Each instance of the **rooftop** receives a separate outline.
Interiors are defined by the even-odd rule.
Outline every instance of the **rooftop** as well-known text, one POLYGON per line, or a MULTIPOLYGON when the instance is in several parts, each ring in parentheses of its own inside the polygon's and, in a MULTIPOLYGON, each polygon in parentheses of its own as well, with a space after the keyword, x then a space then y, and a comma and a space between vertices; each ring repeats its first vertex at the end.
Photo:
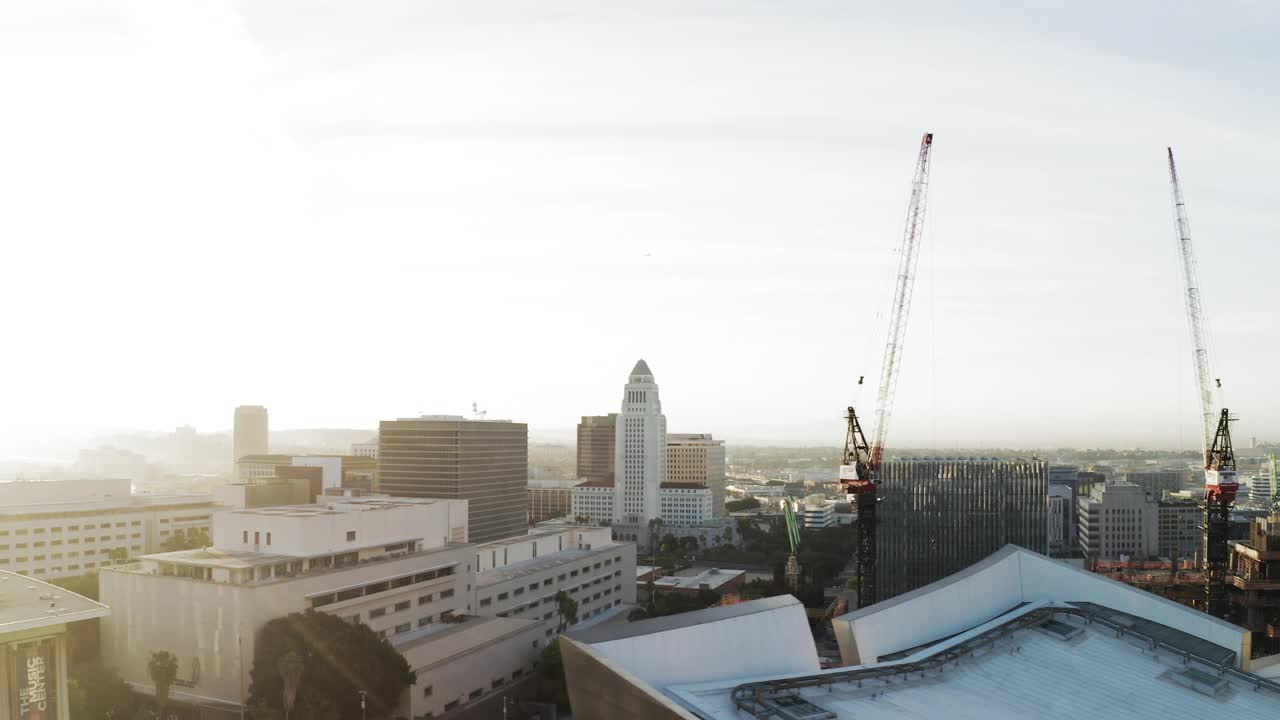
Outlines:
POLYGON ((659 487, 662 489, 680 489, 691 490, 708 489, 707 485, 703 483, 662 482, 659 487))
POLYGON ((395 648, 407 657, 415 670, 426 669, 456 656, 465 654, 523 631, 538 624, 538 620, 529 620, 499 617, 468 617, 444 629, 431 629, 409 633, 395 642, 395 648))
POLYGON ((621 547, 620 543, 596 546, 591 549, 567 549, 548 555, 511 563, 504 566, 479 573, 476 578, 476 587, 481 588, 526 576, 532 573, 554 568, 597 555, 610 549, 621 547))
POLYGON ((664 576, 653 581, 657 588, 672 589, 698 590, 704 586, 711 590, 715 590, 736 578, 744 575, 746 571, 738 570, 728 570, 713 568, 691 576, 664 576))
POLYGON ((590 480, 579 483, 573 487, 582 488, 614 488, 614 482, 606 480, 590 480))
POLYGON ((293 517, 297 518, 333 515, 348 512, 362 512, 383 510, 430 505, 450 501, 436 498, 415 498, 380 496, 327 496, 323 503, 304 505, 278 506, 245 509, 229 511, 231 514, 276 517, 293 517))
POLYGON ((0 571, 0 639, 11 633, 82 620, 104 617, 110 614, 110 609, 105 605, 88 599, 57 586, 7 571, 0 571))

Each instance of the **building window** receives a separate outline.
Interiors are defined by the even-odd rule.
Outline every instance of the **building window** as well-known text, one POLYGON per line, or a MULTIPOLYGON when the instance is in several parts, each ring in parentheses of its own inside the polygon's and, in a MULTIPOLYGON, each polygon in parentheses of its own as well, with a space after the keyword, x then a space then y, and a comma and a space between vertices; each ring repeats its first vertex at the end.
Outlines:
POLYGON ((473 701, 479 699, 483 694, 483 689, 478 689, 473 691, 469 694, 468 699, 473 701))
POLYGON ((410 631, 411 627, 410 623, 405 623, 396 625, 394 630, 395 634, 401 634, 406 633, 410 631))
POLYGON ((426 617, 420 618, 417 622, 418 627, 424 627, 430 624, 430 620, 431 620, 430 616, 426 617))
POLYGON ((507 600, 509 597, 509 593, 504 592, 498 594, 497 599, 499 602, 507 600))
POLYGON ((479 605, 481 607, 487 607, 491 605, 492 601, 491 597, 480 598, 479 605))
POLYGON ((441 599, 445 599, 450 598, 454 596, 454 590, 450 589, 445 590, 441 590, 440 595, 441 599))
POLYGON ((352 542, 356 540, 356 531, 346 531, 346 539, 348 542, 352 542))
POLYGON ((269 547, 271 544, 272 536, 271 532, 268 531, 266 534, 266 543, 269 547))
POLYGON ((382 617, 386 615, 386 608, 376 608, 370 611, 370 618, 378 618, 382 617))
POLYGON ((423 697, 431 697, 433 693, 433 686, 428 685, 423 688, 423 697))
POLYGON ((397 612, 406 610, 410 608, 411 603, 408 601, 403 601, 395 604, 395 611, 397 612))
POLYGON ((424 605, 430 603, 433 599, 433 594, 429 594, 421 595, 418 599, 418 605, 424 605))
POLYGON ((242 543, 247 545, 248 541, 248 532, 249 531, 246 530, 242 531, 242 543))

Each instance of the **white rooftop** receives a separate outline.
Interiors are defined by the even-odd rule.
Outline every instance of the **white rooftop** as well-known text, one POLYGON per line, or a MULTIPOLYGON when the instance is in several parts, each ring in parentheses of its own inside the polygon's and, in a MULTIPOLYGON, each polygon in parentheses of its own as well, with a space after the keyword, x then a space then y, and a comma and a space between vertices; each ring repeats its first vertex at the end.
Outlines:
POLYGON ((788 595, 567 636, 581 662, 601 662, 621 679, 598 690, 569 678, 572 696, 590 706, 601 694, 617 696, 620 681, 661 699, 670 717, 710 720, 785 720, 919 718, 1002 720, 1009 718, 1083 718, 1280 717, 1280 683, 1247 671, 1271 674, 1265 661, 1250 661, 1249 633, 1244 629, 1151 594, 1011 545, 966 570, 920 589, 832 620, 847 666, 820 671, 802 607, 788 595))
POLYGON ((709 589, 714 590, 734 579, 745 574, 743 570, 729 570, 712 568, 690 576, 682 576, 674 575, 664 576, 653 581, 656 588, 693 590, 697 590, 704 585, 709 589))
POLYGON ((7 571, 0 571, 0 641, 12 633, 82 620, 104 617, 111 613, 107 606, 52 584, 7 571))

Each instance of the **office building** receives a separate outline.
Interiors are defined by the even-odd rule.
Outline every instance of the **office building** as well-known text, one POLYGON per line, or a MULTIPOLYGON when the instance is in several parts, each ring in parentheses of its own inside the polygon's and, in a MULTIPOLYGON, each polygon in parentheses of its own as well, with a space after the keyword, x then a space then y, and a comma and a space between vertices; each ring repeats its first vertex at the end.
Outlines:
POLYGON ((316 494, 320 494, 327 488, 344 488, 366 490, 372 489, 377 467, 377 459, 367 456, 345 455, 305 455, 264 454, 243 456, 237 463, 237 476, 240 482, 252 483, 265 478, 311 476, 296 469, 301 468, 319 468, 320 488, 316 494))
POLYGON ((103 479, 0 483, 0 569, 46 580, 80 575, 113 563, 112 555, 131 557, 159 551, 165 543, 173 539, 207 535, 211 527, 211 513, 217 508, 211 495, 134 495, 128 479, 103 479))
POLYGON ((820 494, 806 496, 796 509, 797 518, 800 522, 802 527, 809 529, 832 527, 836 524, 836 502, 820 494))
POLYGON ((669 482, 660 484, 659 493, 659 516, 665 525, 688 526, 707 522, 712 519, 713 508, 711 491, 706 485, 691 483, 680 483, 669 482))
POLYGON ((104 570, 100 582, 103 601, 119 610, 102 627, 102 657, 140 692, 154 692, 146 664, 151 650, 166 649, 179 660, 179 680, 170 692, 175 703, 209 718, 239 718, 246 698, 257 630, 271 620, 297 611, 316 610, 364 624, 390 642, 407 659, 418 680, 404 695, 398 714, 410 718, 433 717, 481 702, 533 670, 537 658, 558 627, 554 596, 562 590, 579 601, 579 628, 608 619, 634 602, 635 546, 612 543, 608 529, 570 526, 542 528, 538 532, 489 545, 467 544, 467 512, 465 500, 374 497, 325 498, 322 504, 220 512, 215 519, 213 548, 145 556, 136 563, 104 570))
POLYGON ((879 530, 877 545, 877 579, 881 599, 887 599, 945 577, 968 566, 1011 542, 1043 554, 1048 552, 1047 483, 1047 463, 1037 460, 918 458, 885 461, 880 482, 879 530))
POLYGON ((1143 488, 1145 493, 1154 500, 1159 500, 1169 493, 1181 491, 1185 488, 1189 475, 1186 470, 1145 470, 1141 471, 1128 471, 1120 475, 1121 481, 1137 485, 1143 488))
POLYGON ((713 439, 712 434, 673 434, 667 434, 667 482, 703 484, 711 490, 713 517, 722 518, 727 516, 725 492, 726 483, 725 450, 723 441, 713 439))
POLYGON ((614 479, 615 450, 617 423, 617 413, 603 416, 583 416, 577 427, 576 466, 576 477, 582 481, 602 481, 612 483, 614 479))
POLYGON ((395 496, 464 499, 468 501, 470 530, 473 541, 484 542, 523 534, 527 528, 527 506, 525 502, 528 474, 528 434, 527 425, 506 420, 468 419, 459 416, 438 415, 383 421, 380 425, 375 491, 395 496))
POLYGON ((376 460, 378 456, 378 438, 373 438, 372 440, 362 443, 353 443, 351 446, 351 455, 359 457, 366 457, 376 460))
POLYGON ((0 668, 4 669, 0 681, 0 718, 19 720, 72 720, 70 712, 70 689, 68 685, 68 628, 75 623, 106 617, 111 612, 107 606, 45 582, 0 570, 0 668))
POLYGON ((667 479, 667 458, 666 419, 661 410, 659 391, 652 372, 642 358, 635 364, 625 387, 621 410, 616 421, 614 466, 615 474, 614 522, 631 526, 645 526, 650 520, 660 516, 659 488, 667 479))
POLYGON ((571 515, 576 518, 581 517, 589 519, 592 523, 609 524, 613 521, 614 493, 614 483, 597 480, 582 482, 571 489, 571 515))
POLYGON ((1091 495, 1080 499, 1078 513, 1080 528, 1079 543, 1084 556, 1094 559, 1117 559, 1123 556, 1144 558, 1155 553, 1158 546, 1158 522, 1157 503, 1151 500, 1143 487, 1129 483, 1115 482, 1095 487, 1091 495))
POLYGON ((1076 506, 1072 501, 1073 489, 1065 485, 1056 485, 1051 483, 1048 488, 1048 516, 1049 526, 1048 533, 1049 553, 1055 556, 1073 549, 1075 545, 1072 540, 1076 516, 1076 506))
POLYGON ((704 718, 755 720, 872 720, 910 718, 1020 719, 1270 717, 1280 709, 1280 683, 1271 677, 1274 661, 1252 656, 1249 631, 1192 609, 1017 547, 1005 547, 968 568, 904 595, 832 619, 831 624, 840 647, 841 665, 823 669, 803 605, 786 595, 624 624, 605 624, 565 634, 559 641, 574 715, 615 720, 693 720, 704 718))
POLYGON ((269 452, 269 435, 268 412, 264 406, 237 406, 234 415, 233 438, 233 455, 232 459, 233 471, 241 457, 248 455, 261 455, 269 452))
POLYGON ((527 486, 528 510, 528 520, 530 525, 570 515, 572 509, 571 490, 578 482, 571 480, 538 480, 530 479, 527 486))

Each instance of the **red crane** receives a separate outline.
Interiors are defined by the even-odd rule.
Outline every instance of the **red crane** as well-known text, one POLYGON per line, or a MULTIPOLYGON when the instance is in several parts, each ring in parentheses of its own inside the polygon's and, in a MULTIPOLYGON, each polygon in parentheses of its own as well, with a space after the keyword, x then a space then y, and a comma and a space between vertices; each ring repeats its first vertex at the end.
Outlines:
POLYGON ((918 153, 899 259, 878 393, 872 442, 868 445, 854 408, 848 406, 846 416, 847 434, 839 477, 845 492, 857 509, 857 546, 855 556, 859 608, 874 604, 877 598, 876 569, 878 519, 876 513, 878 480, 897 382, 925 215, 933 134, 925 133, 922 139, 918 153))

